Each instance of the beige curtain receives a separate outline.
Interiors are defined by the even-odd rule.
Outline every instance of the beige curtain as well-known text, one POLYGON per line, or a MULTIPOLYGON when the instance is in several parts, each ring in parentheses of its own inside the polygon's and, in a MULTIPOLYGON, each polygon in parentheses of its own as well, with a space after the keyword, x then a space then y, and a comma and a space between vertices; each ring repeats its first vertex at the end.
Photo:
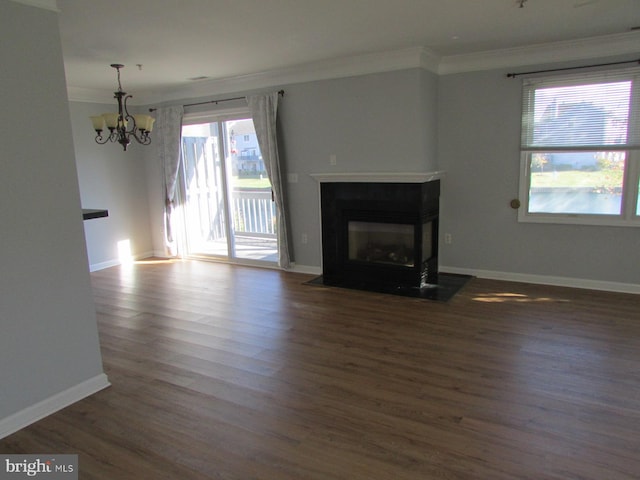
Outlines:
POLYGON ((156 112, 156 129, 158 133, 156 142, 158 154, 164 173, 164 191, 165 195, 164 204, 165 250, 169 256, 178 256, 178 250, 175 223, 175 219, 173 213, 176 201, 176 189, 181 152, 180 144, 183 110, 183 106, 172 106, 174 107, 159 108, 156 112))
POLYGON ((250 108, 260 148, 272 188, 277 212, 277 234, 279 257, 278 265, 282 268, 289 269, 291 262, 288 237, 288 215, 285 206, 284 186, 282 179, 281 166, 278 151, 276 122, 279 97, 278 91, 264 94, 247 96, 247 101, 250 108))

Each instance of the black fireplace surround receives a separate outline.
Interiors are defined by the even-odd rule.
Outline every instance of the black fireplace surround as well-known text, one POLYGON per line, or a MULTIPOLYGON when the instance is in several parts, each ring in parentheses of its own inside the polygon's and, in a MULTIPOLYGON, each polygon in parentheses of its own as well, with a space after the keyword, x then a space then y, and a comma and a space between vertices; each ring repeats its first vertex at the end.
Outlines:
POLYGON ((435 288, 438 283, 438 227, 440 180, 433 180, 425 183, 383 183, 333 182, 321 183, 322 248, 323 262, 322 284, 380 291, 414 290, 419 291, 435 288))

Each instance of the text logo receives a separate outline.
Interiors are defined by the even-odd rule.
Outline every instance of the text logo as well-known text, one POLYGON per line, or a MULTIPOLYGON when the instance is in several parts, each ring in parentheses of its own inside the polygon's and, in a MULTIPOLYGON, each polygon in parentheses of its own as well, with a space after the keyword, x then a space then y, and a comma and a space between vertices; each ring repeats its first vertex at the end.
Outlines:
POLYGON ((78 480, 78 455, 37 454, 39 455, 0 455, 0 480, 9 480, 28 479, 33 478, 37 479, 58 480, 78 480))

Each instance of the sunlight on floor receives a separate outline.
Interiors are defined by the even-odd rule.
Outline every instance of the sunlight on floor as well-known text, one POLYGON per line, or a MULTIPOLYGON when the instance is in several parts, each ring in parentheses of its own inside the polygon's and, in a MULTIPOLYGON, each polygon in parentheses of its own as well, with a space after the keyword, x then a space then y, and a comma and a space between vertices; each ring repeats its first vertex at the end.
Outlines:
POLYGON ((133 264, 133 256, 131 252, 131 245, 129 239, 125 239, 117 242, 118 257, 121 264, 124 265, 129 265, 133 264))
POLYGON ((133 262, 137 265, 155 265, 166 264, 179 263, 185 261, 179 258, 166 258, 152 257, 133 262))
POLYGON ((535 297, 523 294, 515 293, 499 292, 501 293, 493 293, 481 294, 473 298, 474 301, 489 303, 523 303, 546 302, 569 302, 569 300, 559 298, 543 297, 545 296, 535 297))

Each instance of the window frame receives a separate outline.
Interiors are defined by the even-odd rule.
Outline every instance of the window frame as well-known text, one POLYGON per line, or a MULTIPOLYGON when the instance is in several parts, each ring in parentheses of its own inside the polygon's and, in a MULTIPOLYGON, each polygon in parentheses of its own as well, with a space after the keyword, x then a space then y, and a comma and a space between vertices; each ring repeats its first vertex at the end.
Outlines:
MULTIPOLYGON (((525 223, 542 223, 580 225, 613 226, 640 227, 640 207, 639 203, 640 189, 640 150, 631 146, 624 148, 614 145, 609 147, 587 148, 580 146, 557 149, 551 148, 547 149, 534 147, 526 148, 521 140, 520 153, 519 195, 521 206, 518 210, 518 221, 525 223), (626 153, 622 188, 621 209, 621 214, 558 213, 542 212, 530 212, 531 164, 530 158, 535 153, 569 153, 587 151, 621 151, 626 153)), ((640 116, 640 69, 629 69, 628 77, 632 82, 630 97, 630 109, 628 130, 640 128, 638 120, 640 116)), ((537 79, 553 82, 554 86, 589 85, 603 82, 596 77, 591 78, 587 74, 582 77, 573 75, 561 75, 542 77, 537 79)), ((521 139, 525 132, 529 133, 533 126, 526 114, 524 105, 526 92, 532 92, 523 84, 521 97, 523 104, 521 127, 521 139)), ((609 73, 615 74, 618 72, 614 70, 609 73)))

